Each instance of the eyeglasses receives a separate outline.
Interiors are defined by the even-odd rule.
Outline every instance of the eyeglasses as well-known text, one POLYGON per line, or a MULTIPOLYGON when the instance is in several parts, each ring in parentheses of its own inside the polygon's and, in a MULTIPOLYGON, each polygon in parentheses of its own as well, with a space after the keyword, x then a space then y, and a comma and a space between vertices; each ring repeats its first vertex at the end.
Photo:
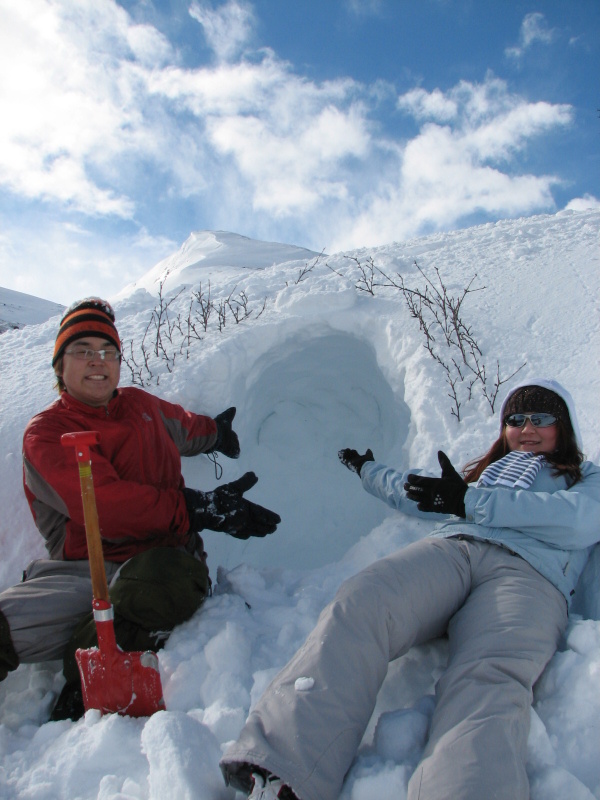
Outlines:
POLYGON ((70 355, 77 360, 88 361, 94 359, 97 354, 101 360, 111 362, 118 360, 121 356, 121 353, 115 348, 105 348, 97 350, 80 347, 76 347, 70 350, 65 350, 65 355, 70 355))
POLYGON ((505 418, 505 425, 517 428, 521 428, 525 426, 527 420, 529 420, 534 427, 544 428, 554 425, 557 421, 557 417, 551 414, 545 413, 524 414, 520 413, 514 413, 505 418))

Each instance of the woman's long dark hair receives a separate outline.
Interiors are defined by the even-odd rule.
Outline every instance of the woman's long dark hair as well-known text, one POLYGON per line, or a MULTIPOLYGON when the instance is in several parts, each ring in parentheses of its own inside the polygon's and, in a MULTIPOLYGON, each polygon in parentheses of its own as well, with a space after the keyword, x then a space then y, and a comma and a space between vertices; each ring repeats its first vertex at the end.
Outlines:
MULTIPOLYGON (((580 467, 584 457, 577 445, 572 428, 559 419, 557 423, 557 446, 553 452, 544 454, 548 462, 554 469, 554 475, 568 475, 573 484, 580 480, 582 476, 580 467)), ((508 454, 509 450, 504 427, 500 436, 493 444, 486 454, 479 458, 469 462, 463 467, 464 480, 468 483, 477 481, 486 467, 508 454)))

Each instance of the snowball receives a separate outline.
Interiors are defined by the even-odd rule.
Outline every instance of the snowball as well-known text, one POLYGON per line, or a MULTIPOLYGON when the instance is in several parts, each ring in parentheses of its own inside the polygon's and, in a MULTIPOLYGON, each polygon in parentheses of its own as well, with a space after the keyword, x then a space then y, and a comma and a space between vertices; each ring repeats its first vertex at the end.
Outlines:
POLYGON ((295 690, 299 692, 309 691, 313 688, 315 683, 314 678, 308 677, 299 677, 295 682, 295 690))

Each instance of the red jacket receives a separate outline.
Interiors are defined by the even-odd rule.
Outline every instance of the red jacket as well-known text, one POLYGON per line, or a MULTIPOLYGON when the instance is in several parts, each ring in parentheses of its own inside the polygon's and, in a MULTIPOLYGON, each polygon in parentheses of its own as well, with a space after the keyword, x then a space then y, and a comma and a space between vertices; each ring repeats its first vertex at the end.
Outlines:
POLYGON ((51 558, 60 560, 87 559, 87 550, 78 467, 73 449, 61 446, 61 434, 72 431, 97 430, 101 441, 91 448, 92 472, 104 554, 109 561, 123 562, 138 553, 156 546, 177 546, 187 543, 189 523, 182 487, 181 457, 211 451, 217 439, 216 424, 210 417, 195 415, 139 389, 131 387, 119 389, 107 407, 94 408, 75 399, 66 392, 54 403, 31 420, 25 431, 23 446, 25 492, 36 524, 45 540, 51 558))

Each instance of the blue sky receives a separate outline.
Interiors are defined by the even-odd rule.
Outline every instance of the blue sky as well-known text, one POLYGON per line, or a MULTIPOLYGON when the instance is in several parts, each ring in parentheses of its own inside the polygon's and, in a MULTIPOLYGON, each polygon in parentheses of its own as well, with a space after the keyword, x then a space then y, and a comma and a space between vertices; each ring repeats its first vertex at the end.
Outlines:
POLYGON ((487 221, 600 205, 600 3, 595 0, 523 2, 516 0, 199 0, 21 0, 0 2, 0 285, 66 304, 91 292, 110 297, 180 246, 192 230, 219 229, 329 252, 388 243, 487 221))

